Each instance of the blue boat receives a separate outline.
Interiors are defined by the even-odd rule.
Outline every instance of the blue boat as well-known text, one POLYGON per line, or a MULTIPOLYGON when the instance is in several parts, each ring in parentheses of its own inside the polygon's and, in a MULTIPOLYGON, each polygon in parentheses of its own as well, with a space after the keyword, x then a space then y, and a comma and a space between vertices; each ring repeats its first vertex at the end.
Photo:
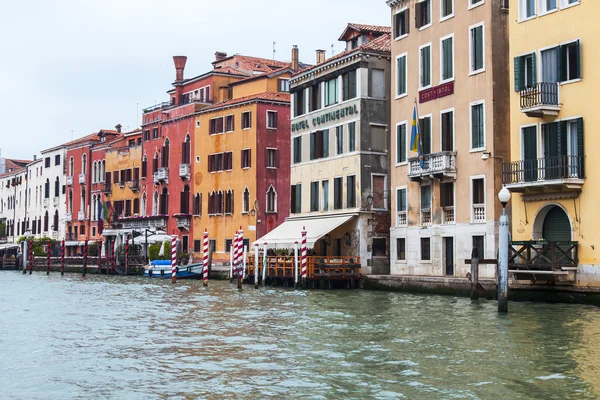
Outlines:
MULTIPOLYGON (((167 260, 155 260, 150 262, 150 265, 144 268, 144 276, 146 277, 162 279, 171 279, 172 273, 171 261, 167 260)), ((176 276, 177 279, 202 279, 203 275, 203 264, 187 264, 189 265, 178 266, 176 267, 177 271, 176 276)))

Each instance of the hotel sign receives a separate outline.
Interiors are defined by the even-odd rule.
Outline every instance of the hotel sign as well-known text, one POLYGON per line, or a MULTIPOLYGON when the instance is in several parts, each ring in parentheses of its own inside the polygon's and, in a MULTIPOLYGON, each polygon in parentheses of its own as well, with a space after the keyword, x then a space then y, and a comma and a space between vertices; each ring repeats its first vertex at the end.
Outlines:
POLYGON ((423 103, 432 100, 450 95, 454 93, 454 81, 452 81, 429 89, 419 92, 419 103, 423 103))
POLYGON ((301 121, 292 123, 291 126, 293 132, 305 129, 309 129, 311 126, 314 127, 330 122, 335 121, 350 115, 358 115, 359 111, 357 105, 353 105, 344 107, 321 114, 316 116, 311 119, 305 119, 301 121))

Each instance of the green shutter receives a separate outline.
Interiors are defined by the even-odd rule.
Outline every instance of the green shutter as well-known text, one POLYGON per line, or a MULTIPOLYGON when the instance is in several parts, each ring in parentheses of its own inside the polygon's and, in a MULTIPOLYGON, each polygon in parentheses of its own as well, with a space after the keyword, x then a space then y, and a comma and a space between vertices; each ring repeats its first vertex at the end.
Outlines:
POLYGON ((532 72, 531 70, 532 81, 532 85, 535 86, 537 81, 536 62, 536 54, 534 51, 532 54, 531 52, 531 57, 532 61, 531 66, 532 72))
POLYGON ((406 146, 406 124, 400 126, 401 131, 400 136, 400 162, 405 162, 406 160, 407 154, 406 156, 407 151, 406 146))
POLYGON ((314 160, 315 152, 315 139, 316 133, 311 133, 310 136, 310 160, 314 160))
POLYGON ((563 82, 568 80, 567 72, 568 60, 568 45, 559 46, 559 81, 563 81, 563 82))
POLYGON ((329 157, 329 130, 327 129, 323 131, 323 157, 329 157))
POLYGON ((579 178, 585 178, 585 172, 584 167, 585 163, 584 142, 584 129, 583 118, 577 118, 577 133, 578 153, 580 166, 579 171, 579 178))
POLYGON ((557 126, 558 148, 558 156, 566 156, 568 153, 567 125, 567 121, 560 121, 557 126))
POLYGON ((582 78, 582 72, 581 53, 580 42, 581 41, 577 40, 575 45, 576 59, 577 64, 576 67, 576 78, 582 78))
POLYGON ((521 68, 521 58, 523 57, 515 57, 514 60, 514 90, 515 92, 519 92, 521 90, 522 86, 521 75, 522 75, 521 68))
POLYGON ((474 28, 475 42, 475 70, 479 70, 479 69, 483 68, 483 41, 482 43, 483 37, 483 27, 482 26, 474 28))
POLYGON ((296 211, 297 213, 301 213, 302 208, 301 205, 302 194, 301 192, 302 186, 301 184, 297 184, 296 187, 296 211))

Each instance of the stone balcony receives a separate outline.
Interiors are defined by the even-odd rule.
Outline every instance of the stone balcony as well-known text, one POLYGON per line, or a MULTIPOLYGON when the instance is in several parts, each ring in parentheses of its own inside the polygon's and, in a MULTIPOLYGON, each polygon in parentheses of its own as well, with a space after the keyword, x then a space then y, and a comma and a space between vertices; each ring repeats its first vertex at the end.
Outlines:
POLYGON ((423 180, 427 180, 436 179, 441 180, 445 178, 449 178, 456 179, 456 152, 447 151, 423 155, 422 167, 419 157, 410 158, 408 161, 409 167, 408 176, 411 181, 419 182, 423 180))

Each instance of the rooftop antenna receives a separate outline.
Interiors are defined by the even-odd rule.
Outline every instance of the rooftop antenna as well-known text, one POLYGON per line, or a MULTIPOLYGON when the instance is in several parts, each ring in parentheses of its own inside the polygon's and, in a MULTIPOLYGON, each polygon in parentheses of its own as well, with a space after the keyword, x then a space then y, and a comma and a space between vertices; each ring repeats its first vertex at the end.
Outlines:
POLYGON ((334 44, 331 44, 331 51, 333 57, 335 55, 334 44))
POLYGON ((277 42, 273 41, 273 60, 275 60, 276 48, 276 43, 277 42))

